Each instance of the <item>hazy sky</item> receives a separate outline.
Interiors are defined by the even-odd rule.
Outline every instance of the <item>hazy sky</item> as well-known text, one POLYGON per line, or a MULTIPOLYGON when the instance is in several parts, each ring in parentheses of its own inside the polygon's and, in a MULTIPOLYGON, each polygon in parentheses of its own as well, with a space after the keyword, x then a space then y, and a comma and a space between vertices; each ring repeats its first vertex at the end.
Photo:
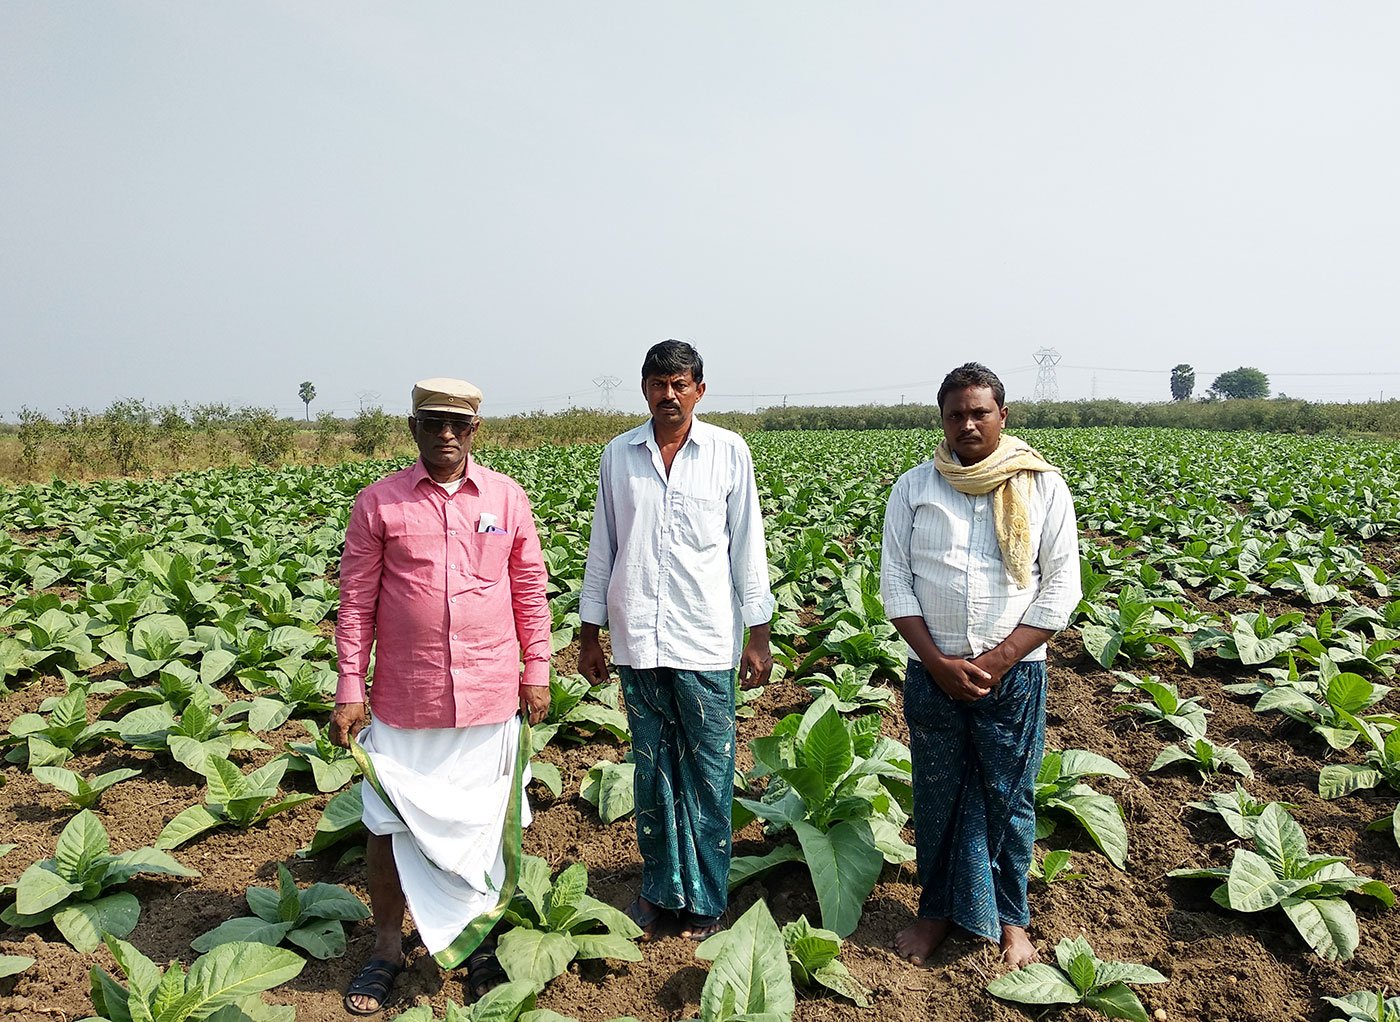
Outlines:
POLYGON ((1193 363, 1201 391, 1218 372, 1248 364, 1270 373, 1275 392, 1324 400, 1400 396, 1400 6, 1390 2, 950 3, 688 2, 101 3, 3 0, 0 22, 0 414, 12 422, 18 407, 103 406, 117 397, 264 405, 299 414, 298 382, 315 381, 318 409, 352 413, 364 399, 403 412, 415 378, 461 375, 484 389, 488 414, 602 403, 595 377, 617 376, 616 406, 639 409, 638 366, 648 344, 672 336, 692 341, 707 359, 708 407, 929 400, 947 368, 976 357, 1004 374, 1011 399, 1032 396, 1037 348, 1058 348, 1060 396, 1165 400, 1171 365, 1193 363))

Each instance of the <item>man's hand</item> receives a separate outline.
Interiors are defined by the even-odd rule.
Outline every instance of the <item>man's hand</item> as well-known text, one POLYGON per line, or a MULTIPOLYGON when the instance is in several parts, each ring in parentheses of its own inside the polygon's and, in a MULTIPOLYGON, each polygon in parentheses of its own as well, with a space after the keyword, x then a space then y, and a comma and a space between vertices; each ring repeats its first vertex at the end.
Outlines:
POLYGON ((328 732, 329 739, 333 744, 347 749, 351 742, 368 722, 364 702, 355 703, 337 704, 331 716, 328 732))
POLYGON ((972 658, 970 662, 982 670, 989 676, 990 682, 993 686, 999 683, 1015 662, 1008 661, 1004 651, 1000 645, 984 652, 976 657, 972 658))
POLYGON ((935 661, 925 661, 924 666, 939 688, 950 698, 956 701, 973 701, 987 696, 1000 678, 995 678, 974 661, 950 657, 943 657, 935 661))
POLYGON ((578 660, 578 670, 592 686, 607 683, 609 673, 608 663, 600 644, 598 626, 585 623, 580 632, 580 646, 578 660))
POLYGON ((748 689, 762 685, 767 682, 772 673, 773 661, 771 653, 770 626, 766 625, 750 627, 749 638, 741 654, 739 666, 739 683, 741 688, 748 689))
POLYGON ((520 708, 522 715, 526 717, 531 725, 537 724, 547 716, 551 703, 551 689, 549 685, 522 685, 520 689, 520 708))

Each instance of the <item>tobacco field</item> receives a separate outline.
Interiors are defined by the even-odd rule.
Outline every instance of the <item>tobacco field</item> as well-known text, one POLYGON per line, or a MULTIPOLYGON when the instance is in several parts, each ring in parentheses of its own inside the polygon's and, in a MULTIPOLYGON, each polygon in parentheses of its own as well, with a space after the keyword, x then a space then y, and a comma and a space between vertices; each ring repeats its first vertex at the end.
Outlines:
MULTIPOLYGON (((485 448, 480 460, 519 479, 533 501, 549 571, 555 653, 552 714, 535 732, 526 867, 500 951, 512 981, 472 1007, 463 970, 444 975, 407 931, 409 962, 383 1018, 472 1020, 651 1019, 943 1020, 1109 1017, 1208 1020, 1400 1020, 1400 912, 1400 697, 1391 690, 1400 656, 1400 448, 1367 440, 1162 430, 1068 429, 1020 433, 1063 469, 1077 505, 1085 595, 1072 626, 1051 643, 1047 754, 1037 784, 1038 834, 1031 931, 1044 965, 1007 976, 990 944, 954 936, 924 968, 902 961, 890 947, 917 907, 909 808, 908 734, 900 710, 904 652, 877 595, 881 519, 892 480, 932 454, 938 432, 782 432, 751 435, 777 601, 774 680, 741 696, 730 933, 699 946, 672 935, 644 945, 620 913, 639 884, 625 718, 615 684, 591 688, 575 673, 577 612, 600 447, 485 448)), ((354 493, 400 463, 359 461, 331 467, 200 471, 167 478, 0 488, 0 1017, 19 1020, 283 1022, 343 1019, 342 990, 372 949, 355 762, 323 739, 334 691, 338 553, 354 493)))

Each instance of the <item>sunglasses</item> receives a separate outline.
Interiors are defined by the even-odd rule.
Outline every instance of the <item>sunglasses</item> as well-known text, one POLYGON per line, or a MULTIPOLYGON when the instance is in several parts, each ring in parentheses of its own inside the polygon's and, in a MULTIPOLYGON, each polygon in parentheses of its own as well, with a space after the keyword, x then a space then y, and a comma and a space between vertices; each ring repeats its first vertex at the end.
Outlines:
POLYGON ((449 427, 455 435, 462 435, 469 431, 476 420, 456 417, 449 417, 430 415, 416 416, 416 421, 419 427, 431 435, 435 435, 441 432, 444 426, 449 427))

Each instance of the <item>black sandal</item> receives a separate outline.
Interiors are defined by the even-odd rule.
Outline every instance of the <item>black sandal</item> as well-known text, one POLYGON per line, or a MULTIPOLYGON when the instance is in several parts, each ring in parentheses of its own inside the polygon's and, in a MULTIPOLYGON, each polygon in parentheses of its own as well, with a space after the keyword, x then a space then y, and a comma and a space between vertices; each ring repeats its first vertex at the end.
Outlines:
POLYGON ((474 1000, 478 1000, 491 990, 508 980, 508 976, 497 957, 494 942, 489 945, 482 945, 467 958, 468 988, 474 1000))
POLYGON ((663 920, 670 916, 669 910, 649 903, 644 907, 639 894, 628 907, 624 910, 624 914, 641 928, 642 932, 639 941, 648 942, 656 939, 663 920))
POLYGON ((721 916, 702 916, 688 912, 682 929, 683 933, 689 940, 697 942, 703 941, 725 929, 721 916))
POLYGON ((395 981, 404 968, 403 964, 381 959, 372 959, 366 963, 347 988, 343 1001, 345 1011, 357 1016, 375 1015, 385 1007, 395 981), (369 997, 376 1001, 376 1006, 368 1009, 359 1007, 352 1003, 351 998, 360 996, 369 997))

